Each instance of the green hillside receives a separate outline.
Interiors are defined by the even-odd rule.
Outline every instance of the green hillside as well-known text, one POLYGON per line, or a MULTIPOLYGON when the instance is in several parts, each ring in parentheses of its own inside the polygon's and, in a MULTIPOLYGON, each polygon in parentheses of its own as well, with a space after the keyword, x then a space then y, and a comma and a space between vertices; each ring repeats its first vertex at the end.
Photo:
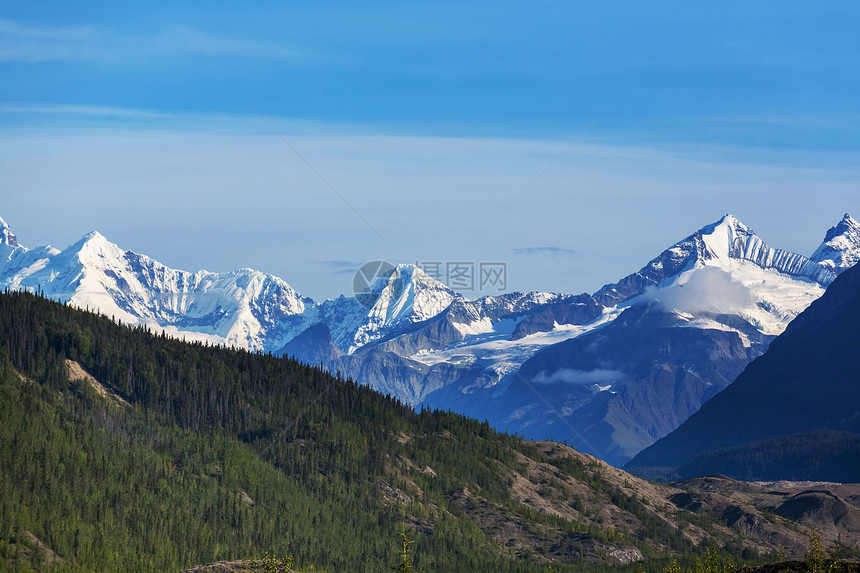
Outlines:
MULTIPOLYGON (((172 340, 25 293, 0 294, 0 526, 0 570, 103 571, 173 571, 213 561, 259 557, 265 552, 293 556, 298 565, 315 563, 318 571, 386 571, 398 560, 399 534, 405 529, 416 541, 412 548, 418 571, 545 571, 551 562, 555 571, 577 571, 644 560, 652 570, 666 554, 692 554, 712 543, 740 557, 776 550, 775 546, 726 531, 715 516, 694 515, 669 503, 678 490, 645 482, 561 445, 525 442, 458 415, 433 411, 416 412, 392 399, 293 360, 172 340)), ((790 544, 806 535, 793 523, 775 538, 763 513, 752 507, 744 509, 768 536, 790 544)))

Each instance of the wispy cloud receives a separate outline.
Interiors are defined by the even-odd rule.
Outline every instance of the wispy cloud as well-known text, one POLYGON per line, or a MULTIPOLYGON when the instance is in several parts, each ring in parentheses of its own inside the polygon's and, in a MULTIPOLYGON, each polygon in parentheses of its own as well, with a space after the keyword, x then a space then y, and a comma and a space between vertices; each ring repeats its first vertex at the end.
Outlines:
POLYGON ((174 117, 172 114, 151 110, 102 106, 52 104, 48 105, 36 104, 0 103, 0 113, 17 114, 59 114, 98 117, 131 118, 148 118, 152 119, 174 117))
POLYGON ((69 39, 84 38, 90 36, 92 31, 91 27, 81 26, 38 26, 2 19, 0 19, 0 35, 21 38, 56 39, 69 39))
POLYGON ((655 301, 668 310, 693 313, 706 312, 724 313, 731 312, 749 305, 753 302, 752 294, 744 284, 736 280, 727 272, 714 267, 704 267, 694 272, 686 283, 661 289, 653 287, 646 288, 645 298, 655 301))
POLYGON ((517 255, 531 256, 548 255, 555 257, 560 256, 572 256, 576 255, 576 251, 566 248, 551 246, 542 246, 538 247, 528 247, 511 249, 511 252, 517 255))
POLYGON ((345 275, 349 274, 353 274, 365 263, 345 260, 327 260, 325 261, 318 261, 318 264, 322 265, 329 269, 333 274, 341 274, 345 275))
POLYGON ((56 26, 34 25, 26 23, 0 19, 0 61, 38 62, 57 61, 67 61, 75 59, 82 54, 82 48, 92 44, 97 36, 93 28, 86 26, 56 26))
POLYGON ((585 385, 594 384, 598 385, 613 384, 626 379, 626 375, 621 371, 606 369, 598 369, 586 371, 573 369, 561 369, 549 374, 545 371, 540 372, 532 381, 539 384, 551 384, 562 383, 572 385, 585 385))
POLYGON ((173 29, 157 38, 161 48, 167 52, 222 56, 227 55, 249 56, 287 60, 299 60, 308 55, 308 50, 296 46, 256 41, 242 38, 213 36, 194 29, 182 27, 173 29))
POLYGON ((276 60, 300 64, 342 64, 349 59, 332 53, 301 45, 213 34, 189 27, 177 27, 159 30, 144 34, 107 27, 34 25, 27 23, 0 19, 0 61, 12 61, 33 63, 50 62, 132 63, 158 60, 162 64, 166 58, 188 56, 232 56, 276 60))

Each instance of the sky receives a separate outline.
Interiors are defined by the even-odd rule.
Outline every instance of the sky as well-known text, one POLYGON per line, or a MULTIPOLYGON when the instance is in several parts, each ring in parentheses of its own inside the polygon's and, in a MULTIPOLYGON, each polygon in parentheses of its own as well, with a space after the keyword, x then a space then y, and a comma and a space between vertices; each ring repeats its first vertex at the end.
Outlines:
POLYGON ((222 271, 250 267, 280 276, 303 294, 319 300, 351 292, 354 271, 364 262, 507 264, 507 289, 589 293, 641 267, 665 248, 731 212, 773 246, 809 255, 846 211, 860 218, 860 11, 856 3, 746 2, 699 3, 485 2, 259 2, 37 3, 0 1, 0 214, 24 245, 66 247, 94 229, 121 247, 148 255, 176 269, 222 271))

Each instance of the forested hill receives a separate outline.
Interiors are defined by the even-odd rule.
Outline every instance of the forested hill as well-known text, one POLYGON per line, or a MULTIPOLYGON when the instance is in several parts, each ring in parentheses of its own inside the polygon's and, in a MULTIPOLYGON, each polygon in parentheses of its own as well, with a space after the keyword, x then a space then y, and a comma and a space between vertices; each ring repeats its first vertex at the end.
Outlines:
MULTIPOLYGON (((416 541, 412 548, 419 571, 545 571, 548 561, 560 572, 693 552, 713 543, 740 557, 784 549, 801 555, 807 530, 762 510, 782 501, 765 492, 742 505, 714 493, 706 508, 714 507, 714 515, 683 509, 672 501, 682 490, 642 481, 561 445, 528 442, 492 431, 488 425, 453 414, 426 411, 417 413, 394 400, 289 359, 178 341, 116 324, 109 319, 25 293, 0 293, 0 538, 0 571, 49 568, 53 571, 176 571, 196 564, 255 557, 267 552, 292 555, 298 565, 316 563, 318 570, 385 571, 397 561, 399 534, 405 529, 416 541), (750 531, 731 530, 718 520, 722 514, 742 515, 750 531)), ((853 531, 834 530, 833 539, 857 542, 853 531)))

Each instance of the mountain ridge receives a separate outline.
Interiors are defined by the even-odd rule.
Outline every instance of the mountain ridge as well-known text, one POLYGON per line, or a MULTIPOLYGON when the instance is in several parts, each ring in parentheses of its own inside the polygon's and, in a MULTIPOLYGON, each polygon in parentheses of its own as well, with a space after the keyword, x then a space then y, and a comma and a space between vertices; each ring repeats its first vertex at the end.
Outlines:
MULTIPOLYGON (((666 322, 657 314, 668 313, 674 327, 698 330, 717 347, 726 336, 733 337, 735 368, 746 364, 829 284, 860 251, 858 224, 846 214, 816 250, 816 260, 770 247, 738 219, 728 214, 666 249, 638 271, 591 294, 511 293, 467 299, 413 265, 399 265, 367 286, 368 300, 344 296, 319 302, 303 296, 280 278, 246 268, 226 273, 192 272, 171 269, 144 255, 121 249, 95 232, 62 251, 47 247, 26 250, 3 221, 0 237, 0 288, 39 290, 52 297, 95 309, 131 324, 143 324, 176 336, 274 353, 287 353, 313 364, 319 364, 415 405, 425 403, 491 418, 496 426, 524 432, 536 438, 562 438, 550 422, 557 416, 538 404, 538 419, 512 423, 515 411, 499 411, 502 399, 529 360, 552 347, 600 331, 638 304, 651 304, 651 310, 639 324, 640 334, 618 336, 627 343, 666 322)), ((625 456, 674 428, 652 423, 657 415, 654 379, 633 394, 639 402, 617 410, 610 395, 576 398, 581 407, 594 398, 615 421, 610 427, 640 436, 624 447, 625 456), (654 404, 644 415, 632 414, 648 403, 654 404)), ((669 357, 668 367, 683 393, 698 375, 685 374, 687 368, 718 349, 700 349, 701 356, 682 353, 669 357)), ((667 418, 679 422, 728 381, 703 379, 689 402, 667 418)), ((560 362, 542 374, 549 380, 563 369, 560 362)), ((628 379, 633 366, 615 365, 628 379)), ((600 392, 632 391, 610 386, 600 392)))

